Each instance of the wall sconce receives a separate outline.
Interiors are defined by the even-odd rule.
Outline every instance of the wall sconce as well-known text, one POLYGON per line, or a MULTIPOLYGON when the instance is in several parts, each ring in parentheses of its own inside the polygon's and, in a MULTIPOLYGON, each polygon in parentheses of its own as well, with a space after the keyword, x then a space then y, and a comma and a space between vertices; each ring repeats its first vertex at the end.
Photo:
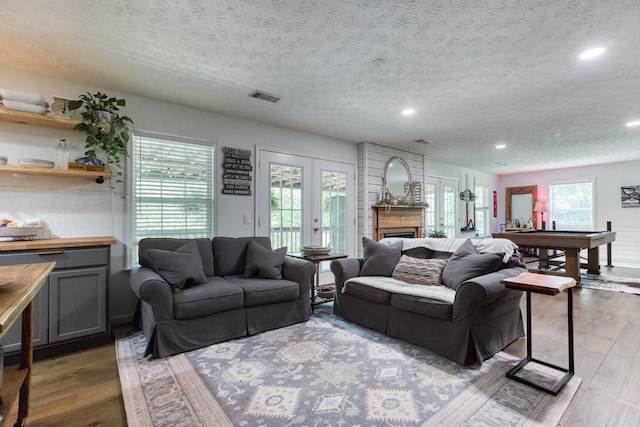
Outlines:
POLYGON ((544 201, 536 201, 534 209, 534 212, 538 213, 538 211, 541 215, 541 229, 544 230, 546 229, 546 224, 544 220, 544 212, 546 209, 546 202, 544 201))

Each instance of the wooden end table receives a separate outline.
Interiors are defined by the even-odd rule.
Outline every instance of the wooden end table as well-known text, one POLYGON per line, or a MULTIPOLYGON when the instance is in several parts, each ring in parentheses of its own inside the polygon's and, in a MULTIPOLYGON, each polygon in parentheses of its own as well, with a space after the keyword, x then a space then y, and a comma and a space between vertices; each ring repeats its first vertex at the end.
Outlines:
POLYGON ((18 396, 18 416, 14 426, 21 427, 25 425, 29 410, 29 403, 30 385, 33 356, 34 322, 33 299, 46 282, 49 274, 55 266, 54 261, 45 263, 23 264, 0 267, 0 276, 16 278, 8 284, 0 288, 0 339, 5 334, 18 318, 22 314, 22 337, 20 355, 20 364, 4 368, 4 374, 0 391, 2 402, 0 406, 0 427, 8 423, 7 415, 18 396))
POLYGON ((333 298, 322 298, 317 295, 317 288, 319 287, 320 277, 320 263, 326 261, 330 261, 335 259, 346 258, 349 256, 345 254, 309 255, 305 255, 301 253, 289 253, 286 255, 310 261, 314 264, 316 272, 310 295, 312 310, 314 306, 328 302, 333 301, 333 298))
POLYGON ((504 279, 500 282, 510 289, 526 291, 527 326, 526 330, 527 348, 527 356, 517 365, 506 373, 506 377, 556 396, 562 388, 574 376, 574 350, 573 327, 573 289, 576 285, 575 279, 568 277, 530 273, 526 272, 514 277, 504 279), (567 289, 568 307, 567 311, 568 333, 568 369, 564 368, 536 359, 532 357, 532 325, 531 292, 554 296, 567 289), (552 386, 548 387, 517 375, 529 362, 534 362, 564 373, 552 386))

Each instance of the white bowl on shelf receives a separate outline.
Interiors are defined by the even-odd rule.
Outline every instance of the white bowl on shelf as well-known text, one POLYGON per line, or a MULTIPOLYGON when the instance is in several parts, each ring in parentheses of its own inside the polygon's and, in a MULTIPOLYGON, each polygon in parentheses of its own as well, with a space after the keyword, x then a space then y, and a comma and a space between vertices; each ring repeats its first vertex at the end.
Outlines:
POLYGON ((49 169, 54 167, 56 163, 49 161, 40 159, 26 158, 22 158, 18 159, 18 166, 36 168, 45 168, 49 169))
POLYGON ((0 165, 6 165, 8 161, 8 158, 4 156, 0 156, 0 165))

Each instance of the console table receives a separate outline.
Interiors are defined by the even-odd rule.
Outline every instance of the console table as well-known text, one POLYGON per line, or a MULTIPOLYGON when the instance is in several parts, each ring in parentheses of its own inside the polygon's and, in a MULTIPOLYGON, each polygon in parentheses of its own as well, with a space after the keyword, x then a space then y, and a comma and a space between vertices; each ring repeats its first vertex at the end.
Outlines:
POLYGON ((34 328, 33 299, 46 282, 49 274, 56 267, 54 262, 23 264, 0 267, 0 277, 16 278, 0 288, 0 339, 6 333, 14 322, 22 315, 22 335, 19 365, 10 366, 4 369, 0 396, 3 400, 0 404, 0 426, 5 425, 10 410, 19 394, 19 405, 16 426, 24 426, 28 415, 31 372, 33 359, 33 344, 34 328))

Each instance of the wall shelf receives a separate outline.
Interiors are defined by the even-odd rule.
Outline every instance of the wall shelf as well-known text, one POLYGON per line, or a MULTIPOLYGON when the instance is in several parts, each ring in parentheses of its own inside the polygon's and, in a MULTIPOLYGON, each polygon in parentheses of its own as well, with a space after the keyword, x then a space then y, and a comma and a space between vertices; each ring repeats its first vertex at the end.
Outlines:
POLYGON ((28 168, 17 166, 0 166, 0 174, 15 174, 19 175, 42 176, 69 177, 94 179, 99 183, 105 182, 103 180, 111 177, 111 173, 104 171, 94 171, 72 170, 51 169, 43 168, 28 168))
POLYGON ((7 109, 7 108, 0 106, 0 121, 23 124, 58 129, 72 130, 75 125, 79 123, 79 121, 58 117, 50 114, 44 115, 7 109))

